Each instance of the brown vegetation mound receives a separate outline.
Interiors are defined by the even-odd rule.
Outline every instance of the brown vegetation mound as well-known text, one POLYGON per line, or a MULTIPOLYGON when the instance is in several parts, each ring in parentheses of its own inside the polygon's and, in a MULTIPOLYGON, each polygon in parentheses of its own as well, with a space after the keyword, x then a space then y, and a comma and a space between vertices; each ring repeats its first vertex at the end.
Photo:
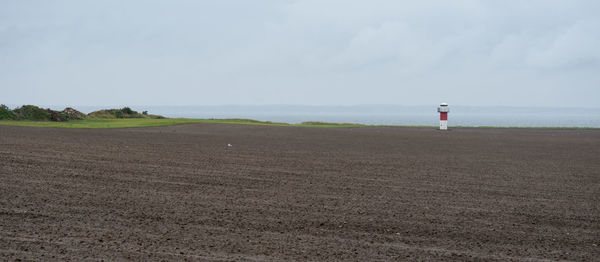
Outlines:
POLYGON ((68 116, 69 121, 70 120, 78 120, 86 118, 86 114, 83 113, 79 111, 69 107, 67 107, 61 112, 68 116))

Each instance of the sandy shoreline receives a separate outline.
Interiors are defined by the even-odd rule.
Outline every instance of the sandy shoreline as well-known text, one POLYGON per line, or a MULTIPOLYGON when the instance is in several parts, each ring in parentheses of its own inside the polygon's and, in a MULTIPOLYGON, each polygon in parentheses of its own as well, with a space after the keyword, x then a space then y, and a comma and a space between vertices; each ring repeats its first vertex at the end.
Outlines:
POLYGON ((600 256, 600 130, 474 129, 463 128, 444 132, 428 128, 381 127, 356 128, 316 128, 202 124, 124 129, 64 129, 0 126, 0 255, 3 259, 62 260, 100 259, 115 260, 310 260, 500 260, 592 260, 600 256))

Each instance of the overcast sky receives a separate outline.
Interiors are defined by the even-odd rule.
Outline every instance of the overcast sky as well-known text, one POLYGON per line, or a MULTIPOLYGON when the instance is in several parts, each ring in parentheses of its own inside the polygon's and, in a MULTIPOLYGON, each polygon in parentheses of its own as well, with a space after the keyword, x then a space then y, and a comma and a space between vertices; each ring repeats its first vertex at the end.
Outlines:
POLYGON ((550 0, 506 1, 409 1, 387 0, 352 1, 347 0, 197 1, 120 1, 49 1, 15 1, 0 1, 0 104, 78 105, 186 105, 265 104, 342 105, 368 104, 433 105, 443 101, 457 105, 548 106, 597 107, 600 99, 600 1, 550 0))

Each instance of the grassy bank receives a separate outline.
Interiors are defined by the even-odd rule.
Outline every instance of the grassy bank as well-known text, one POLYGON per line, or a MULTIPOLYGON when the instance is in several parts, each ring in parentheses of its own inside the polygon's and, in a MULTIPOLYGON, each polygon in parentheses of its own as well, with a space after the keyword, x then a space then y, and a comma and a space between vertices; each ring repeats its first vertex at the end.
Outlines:
MULTIPOLYGON (((8 120, 0 120, 0 125, 24 126, 41 127, 76 128, 124 128, 141 127, 164 126, 183 124, 202 123, 233 124, 275 126, 312 127, 337 128, 335 127, 380 127, 385 126, 408 127, 419 127, 436 128, 436 126, 419 126, 397 125, 370 125, 346 123, 310 122, 305 122, 298 124, 293 124, 278 122, 261 121, 249 119, 199 119, 177 118, 164 118, 160 119, 142 118, 98 119, 89 118, 81 120, 73 120, 64 122, 44 121, 8 120)), ((449 129, 478 128, 501 129, 554 129, 577 130, 600 130, 600 128, 584 127, 516 127, 472 126, 456 126, 449 129)))
POLYGON ((366 125, 342 123, 309 122, 298 124, 292 124, 276 122, 268 122, 246 119, 197 119, 175 118, 156 119, 140 118, 133 118, 129 119, 92 119, 76 120, 64 122, 40 121, 18 121, 6 120, 0 121, 0 125, 26 126, 43 127, 76 128, 121 128, 140 127, 163 126, 183 124, 200 123, 238 124, 251 125, 282 126, 324 127, 362 127, 366 125))

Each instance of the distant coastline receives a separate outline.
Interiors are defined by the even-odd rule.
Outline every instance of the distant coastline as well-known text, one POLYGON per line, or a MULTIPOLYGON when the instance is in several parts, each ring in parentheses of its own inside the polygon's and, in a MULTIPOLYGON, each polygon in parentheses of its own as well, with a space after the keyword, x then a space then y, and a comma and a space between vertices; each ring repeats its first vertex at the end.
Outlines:
MULTIPOLYGON (((141 112, 134 115, 151 112, 157 116, 174 119, 200 119, 207 120, 248 119, 254 121, 269 123, 280 123, 288 125, 300 124, 308 122, 335 123, 346 123, 358 125, 377 126, 437 126, 439 117, 434 106, 369 105, 341 106, 268 105, 233 105, 209 106, 131 106, 141 112)), ((600 128, 600 109, 592 108, 564 108, 538 107, 454 106, 450 105, 449 126, 454 127, 540 128, 600 128)), ((128 107, 118 107, 122 109, 104 109, 115 107, 107 106, 74 106, 73 108, 81 112, 90 119, 103 118, 113 118, 118 119, 118 111, 128 107)), ((63 111, 64 106, 43 106, 55 111, 63 111)), ((124 113, 123 118, 132 116, 124 113)))

